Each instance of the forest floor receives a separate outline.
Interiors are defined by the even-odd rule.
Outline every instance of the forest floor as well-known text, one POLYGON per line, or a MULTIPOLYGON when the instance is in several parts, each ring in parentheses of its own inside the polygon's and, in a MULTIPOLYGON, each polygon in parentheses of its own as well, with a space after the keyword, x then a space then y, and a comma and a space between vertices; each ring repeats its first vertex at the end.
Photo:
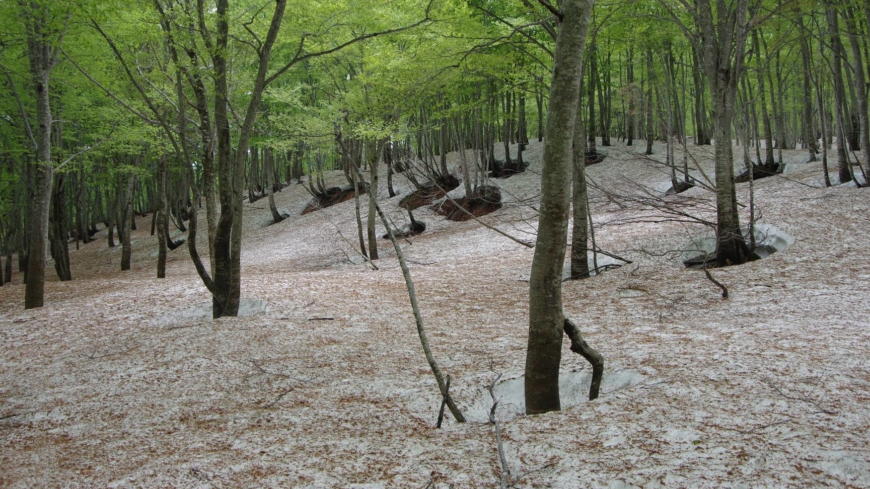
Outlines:
MULTIPOLYGON (((567 387, 561 412, 529 417, 520 414, 528 318, 528 280, 533 251, 474 222, 450 222, 426 207, 414 213, 429 226, 423 234, 403 241, 434 354, 452 381, 451 392, 472 421, 461 425, 448 417, 441 429, 434 428, 441 399, 420 347, 403 279, 389 241, 380 240, 376 271, 353 252, 356 229, 352 201, 300 216, 311 197, 297 184, 275 195, 280 209, 292 217, 270 227, 267 200, 245 205, 241 317, 210 319, 210 300, 192 266, 185 246, 171 252, 166 279, 156 280, 156 244, 143 217, 134 233, 134 270, 119 272, 120 248, 107 248, 105 232, 71 255, 73 282, 47 282, 45 308, 25 311, 20 273, 0 291, 0 487, 458 487, 497 487, 501 472, 493 427, 484 421, 491 402, 485 387, 501 374, 498 411, 511 484, 517 487, 870 487, 870 322, 867 297, 870 280, 870 191, 852 186, 824 187, 821 167, 800 151, 784 151, 787 173, 755 182, 756 215, 795 238, 793 245, 763 260, 710 272, 730 290, 729 299, 699 271, 684 268, 679 257, 691 239, 710 233, 704 226, 680 222, 593 190, 591 200, 597 246, 634 262, 586 280, 564 282, 565 310, 607 362, 601 398, 585 404, 587 365, 564 344, 562 362, 567 387)), ((601 148, 610 156, 587 171, 595 185, 625 196, 662 193, 670 184, 669 169, 642 155, 643 145, 601 148)), ((506 206, 482 220, 522 240, 534 241, 542 145, 534 142, 524 156, 532 165, 527 173, 493 182, 501 187, 506 206)), ((688 214, 709 218, 714 195, 698 186, 667 201, 685 203, 688 214)), ((382 176, 381 203, 400 225, 407 216, 387 194, 382 176)), ((706 174, 712 175, 712 147, 690 147, 706 174)), ((748 205, 749 184, 738 185, 739 201, 748 205)), ((341 172, 331 172, 327 181, 343 184, 341 172)), ((396 187, 410 189, 403 177, 396 176, 396 187)), ((741 209, 742 222, 749 222, 749 205, 741 209)))

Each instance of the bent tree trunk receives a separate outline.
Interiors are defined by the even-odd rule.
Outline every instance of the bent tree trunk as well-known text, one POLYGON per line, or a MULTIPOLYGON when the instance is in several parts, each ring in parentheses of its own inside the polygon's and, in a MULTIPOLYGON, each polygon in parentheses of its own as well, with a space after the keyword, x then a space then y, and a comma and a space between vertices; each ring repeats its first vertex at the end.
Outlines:
POLYGON ((562 270, 566 245, 572 162, 572 147, 578 103, 585 43, 594 0, 566 0, 562 3, 563 16, 556 42, 553 79, 551 85, 542 173, 542 193, 537 238, 530 279, 530 323, 525 370, 525 398, 527 415, 560 410, 559 387, 559 370, 564 321, 561 293, 562 270))

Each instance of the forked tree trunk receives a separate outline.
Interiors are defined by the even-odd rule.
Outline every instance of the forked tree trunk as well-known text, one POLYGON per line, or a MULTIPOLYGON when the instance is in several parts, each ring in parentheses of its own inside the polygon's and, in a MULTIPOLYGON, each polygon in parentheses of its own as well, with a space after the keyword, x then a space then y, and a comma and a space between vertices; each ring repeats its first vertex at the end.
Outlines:
POLYGON ((572 151, 580 87, 583 74, 583 54, 594 0, 563 0, 563 16, 556 42, 553 79, 551 84, 541 182, 542 191, 537 238, 530 279, 529 320, 530 324, 525 371, 525 398, 527 415, 560 410, 559 387, 559 371, 564 319, 561 293, 562 273, 566 244, 573 156, 572 151))

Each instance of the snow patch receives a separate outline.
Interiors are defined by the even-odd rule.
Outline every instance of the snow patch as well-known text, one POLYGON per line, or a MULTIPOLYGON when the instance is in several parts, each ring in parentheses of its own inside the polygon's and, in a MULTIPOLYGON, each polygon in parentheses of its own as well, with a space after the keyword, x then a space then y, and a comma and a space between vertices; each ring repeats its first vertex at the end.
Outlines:
MULTIPOLYGON (((497 419, 501 421, 508 421, 525 415, 524 376, 513 378, 498 382, 494 389, 494 394, 499 403, 496 412, 497 419)), ((564 372, 559 375, 559 387, 562 410, 573 408, 587 402, 591 378, 591 372, 564 372)), ((639 384, 645 378, 642 374, 627 370, 618 372, 605 372, 602 381, 600 398, 604 398, 610 393, 639 384)), ((492 398, 486 388, 480 388, 471 404, 466 407, 464 413, 469 422, 488 422, 490 410, 492 406, 492 398)))
MULTIPOLYGON (((779 229, 771 224, 761 223, 756 223, 754 227, 754 234, 756 242, 756 252, 761 259, 776 252, 782 251, 795 242, 795 237, 788 233, 779 229)), ((684 246, 681 261, 687 260, 702 255, 710 255, 714 253, 716 249, 716 240, 715 236, 707 236, 694 239, 684 246)), ((745 238, 749 241, 749 227, 742 227, 741 231, 745 238)))

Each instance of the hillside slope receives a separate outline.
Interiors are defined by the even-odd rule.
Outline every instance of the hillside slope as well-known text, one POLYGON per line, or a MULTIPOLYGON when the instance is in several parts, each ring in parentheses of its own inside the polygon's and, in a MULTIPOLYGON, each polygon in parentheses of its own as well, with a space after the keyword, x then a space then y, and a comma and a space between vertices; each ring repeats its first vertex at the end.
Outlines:
MULTIPOLYGON (((731 292, 727 301, 702 272, 683 268, 678 255, 705 228, 665 219, 634 223, 644 213, 618 198, 593 191, 591 197, 598 246, 634 262, 587 280, 564 283, 565 308, 607 363, 602 396, 592 403, 581 403, 586 386, 565 394, 564 411, 533 417, 517 415, 526 346, 528 279, 532 250, 472 222, 453 223, 424 208, 414 214, 429 225, 426 232, 403 242, 435 355, 451 379, 456 401, 476 421, 434 429, 440 398, 419 345, 404 283, 389 241, 378 241, 382 256, 374 271, 354 253, 353 201, 301 216, 310 197, 299 184, 277 193, 278 206, 292 217, 271 227, 266 201, 246 205, 242 271, 243 317, 210 319, 210 301, 183 248, 171 252, 166 280, 155 279, 156 250, 143 219, 134 235, 134 270, 119 273, 120 248, 106 248, 105 235, 71 254, 74 282, 48 282, 44 309, 24 311, 21 281, 0 288, 0 487, 411 487, 497 487, 500 470, 492 426, 482 422, 491 402, 483 388, 501 373, 499 414, 507 460, 517 487, 870 487, 870 323, 867 303, 870 193, 851 187, 822 188, 820 164, 806 164, 803 152, 786 152, 787 174, 754 182, 761 220, 795 237, 793 245, 763 260, 712 272, 731 292)), ((527 173, 495 182, 502 188, 506 207, 481 219, 522 240, 533 241, 541 146, 534 143, 525 156, 532 164, 527 173)), ((631 149, 614 145, 603 163, 588 167, 588 174, 599 187, 637 196, 639 183, 657 193, 669 186, 669 171, 631 149)), ((590 369, 565 343, 562 363, 566 379, 574 387, 590 369)), ((381 202, 398 225, 406 218, 395 197, 381 202)), ((691 148, 709 175, 710 148, 691 148)), ((708 202, 712 195, 697 187, 684 194, 708 202)), ((740 202, 748 203, 748 184, 738 185, 740 202)), ((340 185, 337 171, 328 178, 340 185)))

